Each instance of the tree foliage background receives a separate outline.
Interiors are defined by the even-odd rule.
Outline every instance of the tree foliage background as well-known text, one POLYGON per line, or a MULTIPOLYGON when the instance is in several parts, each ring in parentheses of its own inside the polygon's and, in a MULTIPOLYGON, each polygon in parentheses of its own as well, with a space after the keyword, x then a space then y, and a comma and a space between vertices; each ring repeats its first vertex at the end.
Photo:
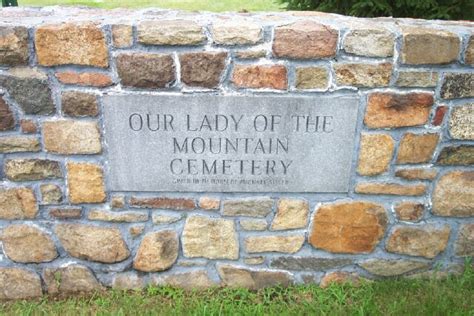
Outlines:
POLYGON ((287 9, 292 10, 311 10, 336 13, 347 15, 363 17, 375 17, 382 16, 405 17, 432 19, 459 20, 474 20, 474 0, 281 0, 279 1, 287 5, 287 9))

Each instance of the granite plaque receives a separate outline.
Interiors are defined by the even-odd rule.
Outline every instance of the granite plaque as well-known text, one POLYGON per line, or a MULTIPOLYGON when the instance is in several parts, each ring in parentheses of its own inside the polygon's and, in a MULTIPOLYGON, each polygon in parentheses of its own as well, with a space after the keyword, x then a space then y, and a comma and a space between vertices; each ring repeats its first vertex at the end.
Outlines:
POLYGON ((103 97, 108 187, 113 191, 169 191, 192 192, 347 192, 354 152, 355 133, 359 99, 355 96, 226 96, 204 95, 199 96, 167 95, 136 95, 109 95, 103 97))

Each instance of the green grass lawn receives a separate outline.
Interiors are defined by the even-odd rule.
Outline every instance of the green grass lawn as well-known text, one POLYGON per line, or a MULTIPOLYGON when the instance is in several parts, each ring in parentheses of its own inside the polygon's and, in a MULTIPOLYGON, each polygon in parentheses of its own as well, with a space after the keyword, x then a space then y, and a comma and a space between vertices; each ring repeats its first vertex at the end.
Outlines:
POLYGON ((85 5, 94 7, 107 8, 127 7, 128 8, 155 7, 174 9, 210 11, 220 12, 225 11, 239 11, 243 10, 254 11, 274 11, 281 10, 281 4, 278 3, 278 0, 18 0, 19 6, 36 6, 59 5, 85 5))
POLYGON ((142 292, 109 291, 107 293, 84 298, 56 299, 44 299, 40 301, 24 301, 12 303, 0 304, 0 314, 15 315, 219 315, 366 315, 474 315, 474 272, 470 269, 461 276, 440 280, 411 280, 407 279, 389 280, 367 283, 359 287, 334 285, 324 290, 315 285, 284 288, 270 288, 256 292, 234 289, 218 289, 201 292, 190 292, 169 288, 157 288, 151 287, 142 292))

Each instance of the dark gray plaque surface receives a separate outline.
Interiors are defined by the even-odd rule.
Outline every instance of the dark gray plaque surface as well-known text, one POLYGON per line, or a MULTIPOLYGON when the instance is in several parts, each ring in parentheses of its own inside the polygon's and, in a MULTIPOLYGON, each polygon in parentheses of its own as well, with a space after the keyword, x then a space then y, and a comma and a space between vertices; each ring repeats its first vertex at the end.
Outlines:
POLYGON ((359 99, 357 96, 304 97, 286 96, 220 96, 204 95, 200 96, 166 95, 111 95, 103 97, 105 134, 107 153, 107 180, 109 189, 113 191, 170 191, 193 192, 347 192, 354 150, 355 132, 359 99))

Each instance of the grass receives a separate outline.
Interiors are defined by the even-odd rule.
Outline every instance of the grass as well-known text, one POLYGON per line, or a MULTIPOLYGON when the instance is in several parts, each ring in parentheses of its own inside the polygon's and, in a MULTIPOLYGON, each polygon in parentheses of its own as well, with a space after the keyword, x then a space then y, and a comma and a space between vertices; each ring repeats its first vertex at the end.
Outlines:
POLYGON ((202 292, 186 292, 176 289, 164 287, 150 287, 144 291, 127 292, 114 290, 88 297, 63 299, 45 298, 40 301, 23 301, 0 304, 0 315, 7 315, 174 315, 343 315, 474 315, 474 269, 468 268, 463 275, 440 280, 432 279, 404 279, 386 280, 363 284, 359 288, 348 285, 334 285, 324 290, 315 285, 297 286, 286 288, 269 288, 255 292, 241 289, 215 289, 202 292))
POLYGON ((277 0, 18 0, 19 6, 37 6, 60 5, 83 5, 108 9, 121 7, 132 8, 155 7, 174 9, 208 11, 220 12, 227 11, 240 11, 244 10, 251 11, 277 11, 283 9, 277 0))

